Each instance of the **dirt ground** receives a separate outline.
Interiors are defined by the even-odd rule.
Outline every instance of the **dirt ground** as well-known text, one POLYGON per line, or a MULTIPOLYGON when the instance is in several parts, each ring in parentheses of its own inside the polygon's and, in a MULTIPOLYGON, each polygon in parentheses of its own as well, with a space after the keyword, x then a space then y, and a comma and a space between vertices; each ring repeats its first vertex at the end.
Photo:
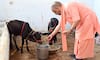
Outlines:
MULTIPOLYGON (((23 51, 24 50, 22 54, 21 53, 20 51, 16 51, 15 49, 9 51, 11 51, 10 58, 10 60, 37 60, 36 47, 37 44, 32 42, 29 42, 29 46, 30 52, 27 51, 25 45, 24 47, 23 51)), ((67 37, 68 43, 68 51, 67 52, 63 52, 62 49, 60 49, 54 54, 50 54, 48 60, 72 60, 72 58, 68 55, 73 54, 74 44, 75 39, 74 38, 74 34, 71 34, 71 35, 67 37)), ((95 49, 94 53, 95 51, 95 56, 93 60, 100 60, 100 45, 95 45, 95 49)), ((58 34, 57 39, 58 39, 57 44, 61 44, 61 36, 62 35, 58 34)), ((20 38, 17 38, 17 42, 19 47, 21 46, 21 43, 20 40, 21 42, 20 38)), ((47 36, 48 35, 44 35, 43 37, 42 35, 42 40, 46 40, 47 36)))

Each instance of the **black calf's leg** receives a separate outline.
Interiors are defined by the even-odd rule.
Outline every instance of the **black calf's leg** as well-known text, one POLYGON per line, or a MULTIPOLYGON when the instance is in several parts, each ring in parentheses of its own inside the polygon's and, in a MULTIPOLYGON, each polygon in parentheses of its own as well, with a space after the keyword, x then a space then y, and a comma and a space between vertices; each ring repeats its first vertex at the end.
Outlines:
POLYGON ((10 37, 10 48, 13 49, 12 38, 11 34, 10 37))
POLYGON ((13 38, 17 51, 19 51, 19 49, 16 42, 16 37, 14 35, 13 38))
POLYGON ((29 51, 28 44, 28 40, 26 40, 26 46, 28 53, 29 51))
POLYGON ((22 37, 22 42, 21 53, 23 53, 23 51, 24 39, 22 37))
POLYGON ((58 42, 57 41, 57 38, 55 34, 53 41, 54 39, 54 43, 58 42))

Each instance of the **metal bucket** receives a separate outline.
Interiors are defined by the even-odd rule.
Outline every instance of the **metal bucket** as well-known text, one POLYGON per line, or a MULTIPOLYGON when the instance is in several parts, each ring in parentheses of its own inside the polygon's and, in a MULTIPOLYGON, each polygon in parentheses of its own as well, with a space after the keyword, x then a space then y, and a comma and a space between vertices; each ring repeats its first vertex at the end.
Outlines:
POLYGON ((46 43, 45 45, 41 44, 43 45, 38 45, 37 48, 37 56, 38 60, 47 60, 49 55, 49 47, 46 43))

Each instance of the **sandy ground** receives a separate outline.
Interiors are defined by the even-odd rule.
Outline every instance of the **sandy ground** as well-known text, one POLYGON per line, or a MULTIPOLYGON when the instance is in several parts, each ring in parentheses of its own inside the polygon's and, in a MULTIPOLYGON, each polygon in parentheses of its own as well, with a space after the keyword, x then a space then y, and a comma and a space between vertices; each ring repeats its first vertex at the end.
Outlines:
MULTIPOLYGON (((24 47, 23 51, 24 50, 22 54, 21 55, 20 51, 17 51, 17 53, 15 49, 13 50, 11 50, 10 60, 37 60, 36 47, 37 44, 32 42, 29 42, 29 46, 30 52, 27 51, 25 45, 24 47), (14 51, 15 51, 16 52, 14 52, 14 51)), ((71 34, 71 35, 67 37, 68 43, 68 51, 67 52, 63 52, 62 49, 60 49, 54 54, 50 54, 48 60, 72 60, 72 58, 68 55, 73 54, 74 44, 75 39, 74 38, 74 34, 71 34)), ((95 45, 95 49, 94 54, 95 52, 95 58, 94 56, 93 60, 100 60, 100 45, 95 45)), ((57 44, 61 44, 61 36, 59 33, 57 37, 58 37, 58 39, 57 44)), ((18 37, 17 42, 20 48, 21 45, 21 42, 19 41, 21 41, 18 37)), ((42 35, 42 40, 46 40, 47 35, 43 36, 42 35)), ((91 59, 90 58, 90 60, 91 60, 91 59)))

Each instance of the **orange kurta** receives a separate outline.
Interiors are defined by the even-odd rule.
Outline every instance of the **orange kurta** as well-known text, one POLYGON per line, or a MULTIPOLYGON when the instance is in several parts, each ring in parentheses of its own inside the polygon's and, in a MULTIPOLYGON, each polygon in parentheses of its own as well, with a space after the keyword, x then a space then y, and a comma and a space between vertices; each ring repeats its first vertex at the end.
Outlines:
MULTIPOLYGON (((80 58, 84 58, 93 57, 94 53, 93 55, 94 51, 93 53, 94 49, 94 36, 95 32, 98 32, 100 35, 100 23, 99 25, 98 20, 95 13, 89 8, 82 4, 74 2, 71 3, 70 2, 67 6, 63 6, 62 9, 62 14, 61 15, 62 19, 61 24, 61 28, 63 29, 66 23, 64 22, 68 22, 72 24, 74 21, 79 20, 80 20, 80 21, 76 28, 75 37, 75 41, 76 39, 75 43, 74 52, 77 58, 82 59, 80 58)), ((63 36, 62 37, 63 39, 63 36)))

